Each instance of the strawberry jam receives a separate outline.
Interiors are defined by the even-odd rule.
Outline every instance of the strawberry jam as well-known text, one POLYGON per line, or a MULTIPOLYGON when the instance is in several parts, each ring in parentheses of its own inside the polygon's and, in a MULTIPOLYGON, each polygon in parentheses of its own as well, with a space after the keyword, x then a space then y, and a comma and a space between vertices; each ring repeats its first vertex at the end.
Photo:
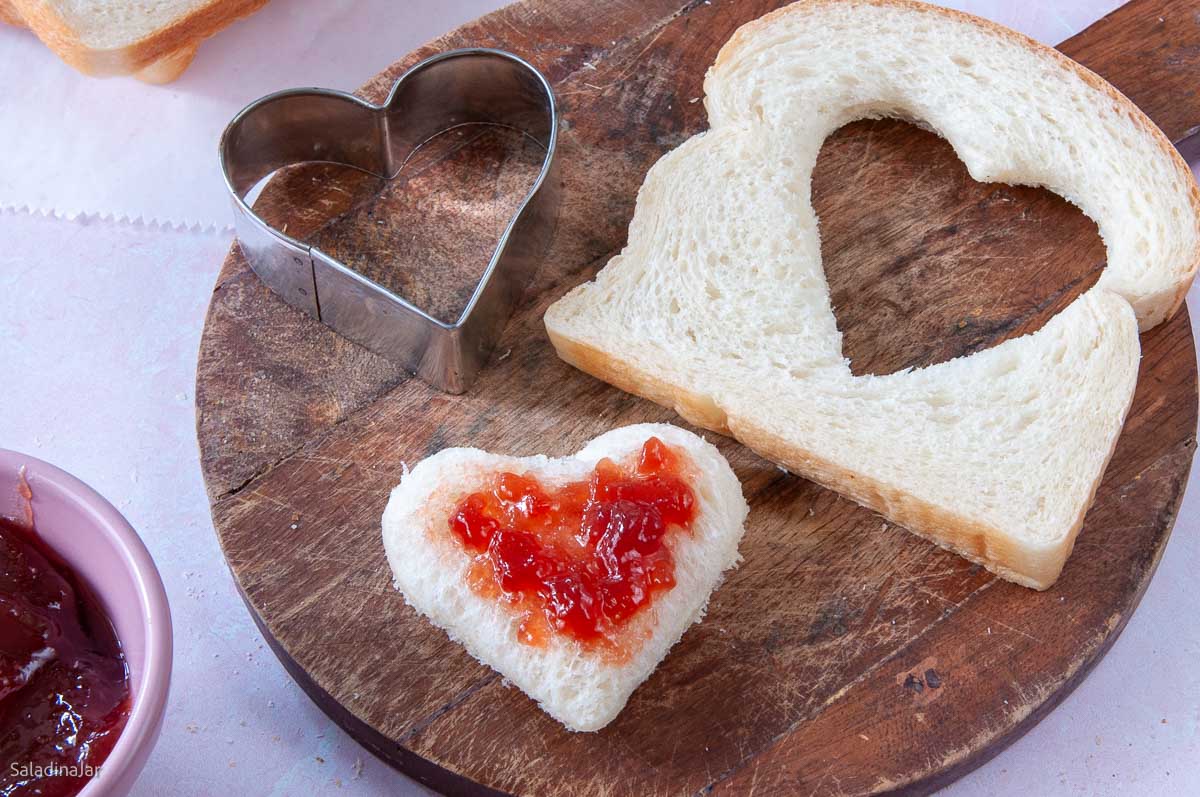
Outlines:
POLYGON ((76 795, 87 783, 112 750, 129 714, 129 691, 126 664, 110 620, 91 591, 34 532, 0 516, 0 766, 0 797, 23 795, 76 795))
POLYGON ((586 645, 610 642, 628 620, 651 603, 656 594, 674 587, 674 562, 668 540, 676 530, 689 531, 696 515, 695 497, 684 476, 680 454, 655 437, 648 438, 635 462, 625 469, 608 459, 600 460, 587 480, 549 488, 531 476, 509 472, 498 473, 488 488, 460 500, 448 521, 451 533, 476 558, 470 573, 471 586, 479 593, 508 600, 525 612, 519 638, 527 644, 540 644, 548 631, 564 634, 586 645))

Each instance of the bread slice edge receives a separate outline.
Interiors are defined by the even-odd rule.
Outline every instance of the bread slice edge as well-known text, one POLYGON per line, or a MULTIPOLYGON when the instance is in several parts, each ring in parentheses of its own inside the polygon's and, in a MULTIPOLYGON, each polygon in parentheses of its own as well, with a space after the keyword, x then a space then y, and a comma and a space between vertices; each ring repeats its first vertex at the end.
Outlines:
POLYGON ((148 83, 166 83, 178 78, 190 63, 200 43, 234 22, 255 12, 264 6, 268 0, 213 0, 192 10, 142 38, 119 47, 96 49, 83 42, 79 35, 51 5, 33 0, 6 0, 8 7, 0 10, 0 18, 29 27, 45 45, 72 67, 85 74, 98 77, 132 75, 148 83))
MULTIPOLYGON (((668 382, 626 361, 622 361, 583 341, 573 339, 547 325, 547 331, 558 356, 571 365, 625 391, 672 409, 691 423, 738 440, 760 456, 880 514, 914 534, 982 566, 1006 580, 1038 590, 1046 590, 1056 582, 1068 558, 1121 435, 1113 435, 1101 466, 1065 535, 1043 546, 1028 546, 1016 540, 1000 528, 968 518, 952 508, 930 503, 896 486, 847 469, 799 445, 794 445, 757 425, 752 418, 730 416, 710 397, 668 382)), ((1135 393, 1131 388, 1120 414, 1122 427, 1135 393)))

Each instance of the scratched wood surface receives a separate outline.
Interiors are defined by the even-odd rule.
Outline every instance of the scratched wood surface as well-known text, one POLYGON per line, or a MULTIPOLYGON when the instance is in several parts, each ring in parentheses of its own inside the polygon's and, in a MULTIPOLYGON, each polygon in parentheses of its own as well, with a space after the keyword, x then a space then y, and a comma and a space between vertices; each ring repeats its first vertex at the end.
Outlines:
MULTIPOLYGON (((713 596, 706 620, 689 631, 614 722, 598 734, 571 735, 409 609, 393 589, 379 538, 379 516, 403 466, 447 445, 471 445, 518 454, 565 454, 614 425, 652 420, 680 422, 672 414, 575 371, 555 358, 540 322, 546 305, 595 272, 623 243, 637 188, 654 159, 705 127, 700 80, 713 55, 738 25, 769 10, 773 2, 595 3, 582 0, 532 0, 484 17, 408 56, 361 89, 377 101, 404 67, 431 52, 465 44, 503 47, 526 56, 549 76, 561 100, 563 205, 552 251, 479 381, 463 396, 442 395, 281 303, 258 281, 235 246, 217 278, 196 375, 198 435, 216 531, 251 612, 283 663, 319 704, 370 749, 436 788, 452 793, 611 794, 927 792, 985 761, 1061 700, 1113 642, 1145 589, 1169 535, 1195 448, 1197 398, 1195 353, 1186 311, 1142 337, 1143 361, 1133 409, 1075 550, 1057 586, 1041 594, 1013 586, 723 439, 715 440, 735 468, 752 508, 740 567, 713 596)), ((813 180, 826 266, 847 354, 856 373, 883 373, 947 359, 1038 328, 1095 280, 1106 258, 1094 225, 1065 202, 1044 191, 973 183, 944 141, 901 122, 849 124, 826 142, 813 180)), ((294 167, 267 186, 259 210, 440 312, 452 314, 471 285, 532 163, 516 142, 470 135, 436 152, 390 184, 328 167, 294 167)), ((1200 65, 1200 0, 1137 0, 1061 46, 1130 95, 1176 140, 1200 122, 1194 79, 1200 65)))

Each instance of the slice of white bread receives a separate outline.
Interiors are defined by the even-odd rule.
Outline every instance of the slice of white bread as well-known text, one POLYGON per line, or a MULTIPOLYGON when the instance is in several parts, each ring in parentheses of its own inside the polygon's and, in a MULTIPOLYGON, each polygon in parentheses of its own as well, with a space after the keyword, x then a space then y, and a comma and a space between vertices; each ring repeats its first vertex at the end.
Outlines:
POLYGON ((447 448, 417 464, 393 491, 382 519, 383 541, 396 585, 408 602, 479 659, 535 699, 546 712, 573 731, 596 731, 616 717, 635 688, 644 681, 691 624, 700 620, 710 595, 720 582, 724 571, 735 566, 748 508, 738 480, 716 447, 690 432, 667 424, 641 424, 615 429, 594 439, 576 455, 555 459, 539 456, 516 458, 469 448, 447 448), (566 637, 551 633, 543 646, 532 647, 517 640, 520 618, 510 605, 478 595, 467 583, 471 557, 449 530, 447 522, 461 498, 484 487, 501 471, 533 475, 546 486, 587 479, 600 458, 628 464, 652 435, 684 454, 698 512, 691 531, 671 535, 676 584, 631 619, 624 630, 642 642, 633 645, 627 662, 619 663, 566 637))
POLYGON ((670 407, 695 424, 731 435, 768 458, 876 510, 918 534, 1020 584, 1045 589, 1059 576, 1115 444, 1135 388, 1140 350, 1137 331, 1165 320, 1180 305, 1200 259, 1200 201, 1191 173, 1163 135, 1139 110, 1102 80, 1051 49, 981 19, 905 0, 820 0, 795 4, 742 27, 721 51, 704 84, 711 128, 665 156, 650 170, 639 194, 626 248, 590 283, 579 286, 549 308, 544 323, 561 358, 604 380, 670 407), (821 264, 817 219, 810 202, 810 175, 825 136, 855 118, 899 115, 928 125, 949 139, 975 179, 1046 186, 1068 198, 1096 221, 1108 248, 1108 264, 1098 283, 1040 330, 979 353, 915 371, 855 378, 844 355, 821 264))
POLYGON ((268 0, 65 0, 0 0, 0 21, 28 27, 53 51, 74 68, 86 74, 98 76, 132 75, 148 83, 165 83, 176 79, 188 66, 201 42, 233 22, 260 9, 268 0))

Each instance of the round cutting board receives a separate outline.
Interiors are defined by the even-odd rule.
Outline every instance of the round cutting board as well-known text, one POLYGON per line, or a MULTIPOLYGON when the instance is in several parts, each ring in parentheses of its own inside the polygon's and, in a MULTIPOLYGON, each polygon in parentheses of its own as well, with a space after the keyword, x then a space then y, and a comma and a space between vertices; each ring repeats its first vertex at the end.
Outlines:
MULTIPOLYGON (((740 566, 713 595, 705 621, 691 628, 610 726, 595 734, 571 734, 414 612, 391 586, 380 538, 380 514, 404 467, 446 446, 471 445, 504 453, 565 455, 612 427, 642 421, 680 421, 669 411, 577 372, 554 357, 540 320, 548 304, 601 267, 622 246, 638 185, 654 159, 706 126, 700 80, 716 51, 738 25, 769 10, 765 2, 600 4, 578 0, 541 0, 504 9, 446 36, 370 81, 361 95, 379 101, 403 67, 434 51, 465 45, 501 46, 529 58, 553 81, 564 110, 560 153, 564 200, 551 253, 477 383, 461 397, 441 394, 285 305, 264 287, 234 246, 218 277, 204 333, 197 374, 198 435, 216 531, 246 603, 282 662, 319 705, 376 754, 440 790, 453 793, 586 794, 744 793, 928 791, 990 758, 1059 702, 1111 646, 1143 593, 1170 533, 1196 445, 1197 363, 1186 309, 1142 337, 1143 359, 1133 408, 1075 549, 1057 585, 1043 593, 1012 585, 722 438, 714 440, 736 470, 751 508, 740 566)), ((856 373, 882 373, 941 361, 1037 329, 1096 280, 1105 259, 1095 226, 1065 202, 1044 191, 973 182, 943 140, 898 121, 849 124, 826 142, 814 178, 814 203, 822 220, 823 256, 847 355, 856 373)), ((260 212, 445 317, 458 310, 538 161, 519 139, 491 130, 444 140, 390 183, 327 166, 291 168, 271 181, 258 202, 260 212)), ((1138 2, 1065 44, 1063 49, 1112 79, 1174 136, 1195 125, 1196 98, 1184 91, 1200 57, 1192 5, 1138 2), (1144 43, 1136 57, 1121 48, 1122 36, 1144 43)))

